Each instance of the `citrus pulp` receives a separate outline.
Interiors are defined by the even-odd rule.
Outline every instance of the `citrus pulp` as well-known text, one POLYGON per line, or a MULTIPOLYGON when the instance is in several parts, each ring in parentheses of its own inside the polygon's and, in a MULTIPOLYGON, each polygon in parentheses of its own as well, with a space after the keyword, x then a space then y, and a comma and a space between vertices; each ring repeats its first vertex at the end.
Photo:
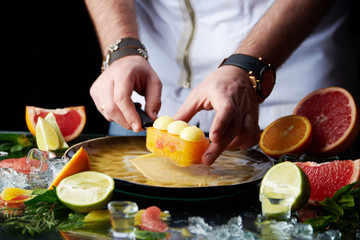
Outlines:
POLYGON ((89 157, 86 151, 81 147, 73 156, 67 164, 61 169, 50 186, 49 189, 53 189, 53 186, 57 186, 61 180, 71 175, 84 171, 89 171, 90 169, 90 164, 89 157))
POLYGON ((321 89, 315 91, 306 96, 299 102, 294 111, 293 114, 307 117, 310 121, 313 129, 313 140, 310 146, 309 151, 310 153, 324 156, 336 155, 349 148, 356 138, 359 132, 360 128, 357 106, 351 94, 345 89, 338 87, 329 87, 321 89))
POLYGON ((72 140, 79 136, 83 129, 85 125, 86 121, 85 106, 79 106, 63 108, 52 109, 48 109, 31 106, 26 106, 26 123, 29 130, 36 137, 36 133, 35 129, 39 117, 45 118, 48 113, 51 112, 54 114, 57 123, 63 136, 65 141, 67 142, 72 140))
POLYGON ((354 182, 358 180, 360 175, 360 160, 344 160, 342 161, 335 161, 323 163, 307 162, 296 162, 295 164, 301 168, 305 172, 308 177, 310 181, 311 187, 311 193, 309 203, 315 203, 315 201, 321 201, 327 197, 332 197, 335 192, 342 187, 346 185, 354 182))
POLYGON ((100 209, 106 205, 111 199, 113 193, 114 187, 114 182, 113 178, 105 174, 97 172, 89 171, 78 173, 63 179, 56 188, 56 192, 59 199, 64 205, 73 210, 79 212, 86 213, 90 212, 94 210, 100 209))
POLYGON ((34 190, 27 190, 19 188, 11 187, 7 187, 1 192, 0 196, 2 200, 7 201, 11 200, 19 196, 27 196, 27 201, 30 196, 33 191, 34 190))
POLYGON ((306 117, 300 116, 290 115, 278 119, 265 128, 261 135, 259 145, 262 150, 268 155, 272 157, 278 157, 284 154, 289 153, 300 155, 306 152, 306 151, 310 145, 312 138, 312 129, 310 121, 306 117))

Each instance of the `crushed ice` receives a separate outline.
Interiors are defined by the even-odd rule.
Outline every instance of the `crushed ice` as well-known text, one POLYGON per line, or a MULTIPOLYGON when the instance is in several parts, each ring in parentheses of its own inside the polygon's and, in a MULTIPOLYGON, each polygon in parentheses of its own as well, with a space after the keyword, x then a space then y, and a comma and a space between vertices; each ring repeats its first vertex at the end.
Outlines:
POLYGON ((233 240, 237 239, 252 240, 264 239, 269 240, 285 239, 306 240, 324 240, 322 239, 331 240, 340 240, 342 235, 340 231, 336 230, 329 230, 322 233, 314 233, 313 229, 311 225, 298 222, 296 218, 293 218, 288 221, 279 221, 271 220, 263 221, 260 215, 255 222, 257 229, 256 233, 246 230, 243 226, 241 216, 234 217, 229 220, 227 224, 218 226, 212 226, 205 222, 204 218, 198 217, 192 217, 188 218, 188 230, 193 235, 190 239, 225 240, 233 240))
POLYGON ((7 187, 14 187, 26 189, 44 188, 47 189, 53 181, 62 168, 65 166, 68 161, 66 158, 58 157, 53 153, 49 151, 42 151, 35 148, 30 150, 27 156, 26 162, 27 166, 24 166, 24 170, 26 167, 30 171, 26 174, 14 170, 9 168, 3 169, 0 168, 0 193, 7 187))

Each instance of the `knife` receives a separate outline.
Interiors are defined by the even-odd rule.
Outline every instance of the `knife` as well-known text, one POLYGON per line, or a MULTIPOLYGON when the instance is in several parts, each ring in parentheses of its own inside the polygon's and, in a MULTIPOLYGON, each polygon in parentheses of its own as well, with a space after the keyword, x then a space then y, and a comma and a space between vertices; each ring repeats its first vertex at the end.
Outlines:
POLYGON ((149 127, 152 127, 153 126, 153 122, 154 122, 146 113, 146 112, 141 109, 140 105, 135 103, 135 106, 136 110, 140 117, 142 124, 143 129, 145 130, 149 127))

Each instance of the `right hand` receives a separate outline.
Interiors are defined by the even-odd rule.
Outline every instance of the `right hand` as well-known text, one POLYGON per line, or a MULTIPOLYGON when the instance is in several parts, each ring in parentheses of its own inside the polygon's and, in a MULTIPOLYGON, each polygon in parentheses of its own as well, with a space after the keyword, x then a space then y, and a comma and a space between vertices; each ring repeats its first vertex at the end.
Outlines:
POLYGON ((138 132, 142 130, 141 120, 137 113, 133 102, 131 96, 134 90, 141 95, 145 97, 146 104, 145 107, 145 111, 154 121, 157 117, 157 114, 161 106, 161 94, 162 84, 157 75, 152 68, 147 60, 140 56, 132 55, 117 60, 110 65, 96 80, 90 88, 90 94, 99 112, 109 121, 114 121, 127 129, 131 129, 135 132, 138 132))

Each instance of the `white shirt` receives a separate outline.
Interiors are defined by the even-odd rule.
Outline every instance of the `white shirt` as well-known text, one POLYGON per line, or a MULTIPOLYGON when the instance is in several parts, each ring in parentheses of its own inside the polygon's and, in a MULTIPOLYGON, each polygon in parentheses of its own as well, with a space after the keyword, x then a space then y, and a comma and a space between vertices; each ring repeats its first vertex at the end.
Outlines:
MULTIPOLYGON (((147 48, 150 57, 149 61, 163 83, 162 100, 162 106, 158 116, 166 115, 173 116, 180 107, 194 86, 198 84, 209 74, 216 69, 223 59, 232 54, 273 2, 272 0, 228 0, 224 1, 214 0, 175 0, 136 0, 136 9, 141 40, 147 48), (184 58, 188 60, 188 65, 191 72, 190 83, 186 80, 189 74, 184 63, 184 58), (189 51, 188 57, 183 53, 189 51)), ((261 130, 278 118, 292 113, 297 103, 310 92, 323 87, 336 85, 345 87, 355 96, 359 91, 359 85, 357 77, 357 57, 347 23, 350 11, 350 0, 341 0, 336 3, 315 30, 277 71, 277 82, 273 91, 269 98, 260 105, 260 118, 259 123, 261 130)), ((189 124, 199 124, 203 131, 208 132, 214 116, 214 111, 201 111, 193 117, 189 124)), ((131 96, 135 102, 141 102, 144 107, 144 99, 135 93, 131 96)))

